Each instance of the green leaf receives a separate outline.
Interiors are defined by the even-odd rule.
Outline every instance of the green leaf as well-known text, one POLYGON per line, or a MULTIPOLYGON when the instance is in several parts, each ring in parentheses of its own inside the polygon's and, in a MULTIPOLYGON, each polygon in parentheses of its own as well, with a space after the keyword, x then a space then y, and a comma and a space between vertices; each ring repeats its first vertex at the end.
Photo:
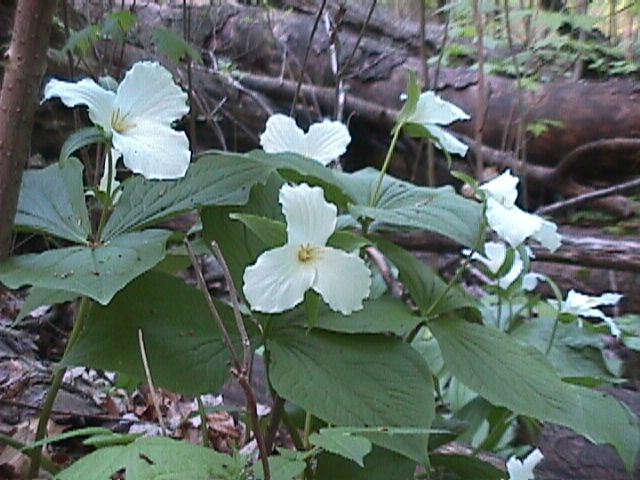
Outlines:
POLYGON ((24 227, 56 236, 77 243, 86 243, 91 233, 90 221, 85 202, 82 174, 83 170, 82 164, 76 158, 70 158, 65 161, 51 165, 41 170, 29 170, 24 173, 15 220, 16 226, 24 227))
MULTIPOLYGON (((276 456, 274 455, 269 457, 269 465, 272 480, 291 480, 298 479, 305 469, 307 465, 305 461, 298 457, 301 452, 294 452, 287 450, 279 449, 280 455, 276 456)), ((253 468, 256 470, 256 480, 264 480, 264 474, 261 461, 258 461, 253 468)))
POLYGON ((437 188, 419 187, 407 182, 399 180, 387 175, 384 179, 377 204, 372 207, 373 193, 380 173, 373 169, 367 168, 351 175, 350 189, 359 191, 355 204, 349 206, 349 212, 356 218, 363 217, 373 221, 369 227, 370 232, 386 230, 396 231, 421 229, 436 232, 472 248, 478 243, 482 232, 483 212, 482 204, 466 199, 455 193, 450 186, 437 188))
POLYGON ((127 480, 187 479, 192 480, 236 480, 245 468, 242 457, 235 458, 185 441, 177 441, 167 438, 158 437, 154 438, 143 437, 128 445, 107 447, 96 451, 84 457, 56 476, 55 480, 111 479, 119 470, 124 470, 127 480))
MULTIPOLYGON (((300 406, 322 420, 338 426, 365 427, 373 426, 430 428, 434 413, 433 385, 430 371, 418 353, 399 339, 382 335, 347 335, 295 327, 283 327, 274 330, 267 338, 267 349, 270 355, 270 379, 276 391, 286 399, 300 406)), ((381 433, 365 435, 372 441, 421 463, 425 461, 428 435, 422 434, 390 436, 381 433)))
POLYGON ((68 247, 44 252, 13 257, 0 265, 0 281, 11 288, 18 288, 27 285, 55 290, 62 290, 87 296, 104 305, 110 302, 114 295, 134 279, 160 262, 165 257, 165 244, 171 232, 164 230, 144 230, 146 231, 125 234, 115 238, 106 245, 93 247, 87 246, 68 247))
POLYGON ((78 293, 61 290, 56 290, 44 288, 35 287, 31 288, 27 297, 14 323, 20 322, 22 320, 37 308, 46 305, 51 305, 71 301, 81 296, 78 293))
POLYGON ((187 58, 201 64, 203 63, 202 57, 196 48, 182 37, 170 30, 163 27, 156 27, 153 32, 154 41, 158 50, 174 62, 178 63, 186 57, 187 58))
POLYGON ((372 444, 368 439, 354 435, 342 429, 336 429, 326 428, 321 429, 319 433, 313 433, 309 438, 310 443, 327 451, 341 456, 356 463, 361 467, 364 467, 364 457, 372 450, 372 444))
POLYGON ((415 71, 411 70, 410 69, 407 88, 407 98, 401 110, 398 115, 394 129, 403 127, 402 126, 415 112, 421 92, 421 88, 417 81, 417 76, 415 71))
POLYGON ((272 248, 286 244, 287 239, 286 224, 283 222, 255 215, 237 213, 233 213, 228 216, 233 220, 237 220, 241 222, 255 235, 263 242, 265 249, 272 248))
POLYGON ((433 270, 411 253, 381 238, 372 238, 374 242, 380 250, 399 271, 399 278, 411 295, 422 315, 432 317, 463 308, 472 308, 476 306, 476 301, 468 295, 456 285, 447 290, 447 285, 433 270))
POLYGON ((462 480, 470 479, 477 480, 501 480, 505 478, 505 472, 486 462, 480 459, 466 455, 456 454, 431 454, 430 457, 431 466, 438 471, 443 471, 449 474, 445 478, 455 480, 457 479, 462 480), (449 477, 452 473, 456 475, 455 477, 449 477))
POLYGON ((317 480, 413 480, 416 468, 416 463, 394 452, 378 447, 374 445, 372 451, 364 460, 364 469, 354 463, 339 456, 327 453, 320 454, 318 458, 317 480))
POLYGON ((256 184, 265 182, 274 169, 261 162, 254 161, 249 158, 220 154, 207 154, 191 165, 184 178, 170 181, 147 180, 137 175, 123 183, 124 189, 114 211, 106 225, 103 234, 103 239, 108 240, 121 233, 146 226, 171 216, 205 206, 216 205, 242 205, 247 202, 252 187, 256 184))
POLYGON ((106 37, 116 41, 123 42, 127 36, 133 29, 137 22, 137 15, 131 11, 127 10, 122 10, 110 14, 105 20, 102 25, 102 34, 106 37))
POLYGON ((101 31, 99 26, 95 25, 90 25, 80 30, 73 32, 69 37, 61 52, 62 54, 66 54, 67 52, 78 53, 81 55, 85 54, 88 50, 100 37, 101 31))
MULTIPOLYGON (((399 336, 403 336, 413 330, 417 325, 426 320, 412 312, 405 303, 389 296, 384 296, 374 300, 365 301, 363 309, 346 316, 326 308, 321 311, 314 326, 321 329, 345 333, 384 333, 391 332, 399 336)), ((299 322, 304 323, 306 319, 300 314, 299 322)), ((296 322, 295 318, 291 318, 290 322, 296 322)))
POLYGON ((106 142, 105 135, 98 127, 87 127, 79 130, 70 135, 62 146, 59 156, 59 161, 63 162, 69 159, 73 153, 82 148, 93 144, 106 142))
MULTIPOLYGON (((63 362, 67 365, 86 365, 94 368, 119 371, 141 381, 145 379, 139 344, 138 331, 142 329, 146 351, 152 376, 156 385, 184 394, 195 395, 216 391, 229 379, 229 355, 220 332, 210 313, 202 293, 175 277, 157 272, 149 272, 120 292, 107 307, 94 307, 78 340, 63 362)), ((231 309, 220 302, 215 301, 216 306, 236 344, 236 349, 242 351, 231 309)))
POLYGON ((462 382, 495 405, 507 407, 517 413, 564 425, 598 443, 609 443, 614 446, 622 458, 629 471, 633 471, 636 455, 640 447, 640 426, 636 417, 616 400, 602 392, 590 390, 563 382, 544 355, 533 347, 519 342, 508 335, 495 329, 458 320, 449 320, 429 323, 429 327, 439 344, 449 370, 462 382))

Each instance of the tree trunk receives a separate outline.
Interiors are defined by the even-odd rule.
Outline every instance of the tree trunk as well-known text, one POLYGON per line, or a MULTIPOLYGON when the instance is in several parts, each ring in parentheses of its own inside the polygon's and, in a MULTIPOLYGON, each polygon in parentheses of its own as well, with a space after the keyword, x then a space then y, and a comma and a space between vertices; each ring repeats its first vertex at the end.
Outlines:
POLYGON ((55 5, 55 0, 17 0, 13 30, 10 46, 6 56, 2 89, 0 93, 0 259, 6 258, 10 254, 13 225, 23 172, 30 150, 34 114, 37 106, 41 80, 47 65, 47 50, 55 5))

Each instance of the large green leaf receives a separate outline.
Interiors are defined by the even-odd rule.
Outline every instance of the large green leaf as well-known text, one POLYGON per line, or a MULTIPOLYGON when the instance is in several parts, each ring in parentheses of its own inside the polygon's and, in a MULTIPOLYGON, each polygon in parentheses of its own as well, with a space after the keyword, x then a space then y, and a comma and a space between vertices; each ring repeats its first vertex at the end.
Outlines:
POLYGON ((143 437, 128 445, 113 446, 100 449, 84 457, 56 476, 55 480, 108 480, 121 470, 125 471, 127 480, 168 480, 172 479, 207 480, 236 480, 244 470, 244 463, 242 457, 233 457, 184 441, 177 441, 167 438, 157 437, 153 438, 143 437))
POLYGON ((501 480, 505 478, 505 472, 486 462, 478 458, 460 454, 432 454, 430 457, 432 467, 438 471, 443 473, 443 477, 436 478, 445 478, 453 480, 465 480, 469 479, 478 480, 501 480))
POLYGON ((347 429, 339 428, 326 428, 310 435, 309 440, 312 445, 320 447, 324 450, 341 456, 356 463, 361 467, 364 467, 364 457, 372 450, 372 443, 366 438, 351 434, 347 429))
POLYGON ((318 458, 317 480, 413 480, 416 468, 415 462, 394 452, 378 447, 374 445, 371 453, 364 458, 364 469, 354 463, 337 455, 326 453, 321 454, 318 458))
POLYGON ((44 232, 77 243, 86 243, 91 233, 90 221, 86 207, 83 186, 83 166, 76 158, 70 158, 63 162, 56 163, 42 170, 30 170, 25 172, 23 179, 15 221, 16 226, 44 232))
MULTIPOLYGON (((433 385, 430 371, 420 355, 408 345, 396 338, 382 335, 350 335, 293 327, 275 328, 267 338, 267 348, 270 354, 270 380, 280 395, 326 421, 337 426, 351 426, 356 427, 373 426, 430 428, 434 413, 433 385)), ((387 435, 383 434, 366 434, 367 438, 377 444, 402 454, 418 462, 425 462, 428 438, 426 434, 387 435)))
POLYGON ((426 315, 431 317, 462 308, 474 307, 476 303, 474 299, 461 290, 456 284, 449 289, 439 275, 413 254, 392 243, 381 238, 371 238, 380 250, 399 270, 399 278, 408 290, 422 315, 426 315))
MULTIPOLYGON (((149 272, 121 291, 107 307, 94 307, 77 342, 64 360, 65 365, 82 365, 121 372, 140 380, 145 379, 139 344, 138 331, 142 329, 145 347, 153 380, 156 385, 185 394, 194 395, 216 391, 229 379, 229 354, 223 342, 222 336, 201 293, 178 278, 163 273, 149 272)), ((231 309, 220 302, 215 303, 225 322, 239 352, 241 348, 231 309)))
POLYGON ((104 132, 97 127, 93 126, 94 127, 87 127, 79 130, 70 135, 62 146, 59 156, 59 162, 65 162, 70 158, 74 152, 86 146, 98 143, 106 143, 107 139, 104 132))
POLYGON ((80 296, 80 295, 74 292, 69 292, 62 290, 55 290, 44 288, 34 287, 31 288, 19 314, 16 318, 16 322, 19 322, 27 316, 37 308, 46 305, 53 305, 74 300, 80 296))
POLYGON ((189 168, 184 178, 170 181, 147 180, 139 176, 133 177, 123 183, 124 189, 114 211, 104 229, 103 237, 106 241, 121 233, 148 225, 170 216, 204 206, 217 205, 241 205, 247 202, 251 188, 257 183, 264 183, 275 168, 247 157, 221 154, 209 154, 203 156, 189 168))
POLYGON ((349 189, 356 193, 356 203, 349 206, 349 212, 356 217, 362 217, 373 220, 368 231, 420 229, 433 231, 451 238, 469 247, 475 247, 479 242, 482 230, 483 212, 483 205, 459 196, 450 186, 437 188, 419 187, 407 182, 386 176, 376 205, 372 205, 373 197, 379 176, 379 171, 368 168, 352 174, 349 178, 349 189))
POLYGON ((27 285, 49 289, 80 293, 89 297, 104 305, 108 303, 116 293, 138 276, 152 268, 165 257, 165 244, 171 232, 164 230, 146 230, 142 232, 128 233, 115 238, 107 244, 99 246, 80 246, 63 248, 44 252, 13 257, 0 265, 0 281, 11 288, 18 288, 27 285))
POLYGON ((617 401, 603 393, 563 382, 544 355, 534 347, 519 342, 508 335, 492 328, 457 320, 433 322, 429 325, 440 346, 448 368, 462 382, 495 405, 507 407, 517 413, 564 425, 598 443, 610 443, 616 448, 629 470, 633 470, 640 445, 640 426, 636 417, 617 401))

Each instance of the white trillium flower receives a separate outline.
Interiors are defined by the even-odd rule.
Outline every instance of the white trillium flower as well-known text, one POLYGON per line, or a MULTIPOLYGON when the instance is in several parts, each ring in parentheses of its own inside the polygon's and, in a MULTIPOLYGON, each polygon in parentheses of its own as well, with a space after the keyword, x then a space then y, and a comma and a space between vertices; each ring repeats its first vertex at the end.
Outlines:
POLYGON ((315 160, 326 166, 333 160, 344 154, 351 139, 348 129, 342 122, 326 120, 311 125, 307 133, 298 127, 294 119, 282 114, 273 114, 266 123, 266 130, 260 135, 260 144, 265 152, 270 154, 285 153, 295 153, 315 160))
POLYGON ((446 126, 456 121, 470 119, 470 116, 461 109, 455 105, 442 99, 432 91, 427 91, 420 94, 415 110, 411 116, 407 119, 407 123, 412 123, 420 125, 438 140, 437 146, 444 149, 449 152, 464 157, 469 147, 447 132, 441 126, 446 126))
MULTIPOLYGON (((485 243, 484 247, 486 256, 484 256, 478 252, 473 252, 470 257, 473 260, 479 261, 485 265, 495 276, 505 262, 507 255, 507 249, 506 245, 500 242, 495 242, 491 241, 485 243)), ((505 275, 497 279, 498 286, 505 290, 518 279, 523 270, 524 264, 518 252, 515 252, 512 267, 505 275)))
POLYGON ((608 325, 611 333, 614 337, 619 337, 621 333, 620 329, 615 323, 613 319, 606 315, 596 307, 605 306, 609 306, 617 304, 624 295, 616 293, 608 292, 598 296, 591 296, 580 293, 572 289, 568 292, 566 300, 562 304, 561 313, 573 314, 579 317, 599 318, 608 325))
POLYGON ((536 466, 544 457, 539 449, 535 449, 522 461, 518 460, 514 455, 509 459, 506 464, 509 475, 509 480, 534 480, 535 477, 533 471, 536 466))
POLYGON ((246 268, 243 276, 245 297, 253 310, 268 313, 281 312, 292 308, 302 302, 305 294, 310 288, 319 293, 332 309, 346 315, 363 308, 363 299, 368 297, 371 283, 370 272, 363 260, 355 255, 325 245, 335 229, 337 218, 337 207, 325 201, 323 189, 305 184, 294 186, 284 184, 281 188, 279 198, 287 224, 287 243, 283 246, 262 253, 254 264, 246 268))
POLYGON ((77 82, 69 82, 51 79, 45 87, 44 100, 59 97, 66 106, 73 107, 80 105, 87 106, 90 119, 97 126, 104 130, 106 135, 111 138, 112 146, 122 155, 125 165, 135 173, 139 173, 149 179, 171 179, 183 177, 190 163, 189 141, 185 133, 174 130, 171 125, 189 111, 187 104, 188 95, 174 83, 170 72, 156 62, 137 62, 127 73, 115 92, 103 88, 91 79, 84 79, 77 82))
POLYGON ((561 246, 561 237, 557 232, 557 227, 554 223, 547 221, 536 215, 523 211, 515 205, 517 194, 517 185, 520 179, 513 177, 508 169, 503 174, 484 184, 479 188, 487 194, 487 202, 486 215, 489 225, 497 234, 514 248, 521 244, 527 237, 532 237, 552 252, 556 250, 561 246))

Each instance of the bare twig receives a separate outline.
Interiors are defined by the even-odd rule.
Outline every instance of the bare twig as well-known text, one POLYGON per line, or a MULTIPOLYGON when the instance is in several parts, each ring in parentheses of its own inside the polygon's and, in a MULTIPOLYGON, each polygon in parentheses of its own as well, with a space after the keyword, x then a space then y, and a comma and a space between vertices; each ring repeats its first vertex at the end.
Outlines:
POLYGON ((143 333, 142 329, 138 329, 138 341, 146 379, 149 386, 152 401, 161 430, 162 436, 166 436, 167 432, 166 428, 160 407, 156 390, 153 381, 148 361, 148 359, 144 342, 143 333))
POLYGON ((316 16, 305 52, 300 74, 295 92, 292 103, 290 112, 290 116, 293 116, 297 102, 300 90, 303 80, 309 55, 312 45, 315 34, 323 12, 327 2, 327 0, 322 0, 320 7, 316 16))

